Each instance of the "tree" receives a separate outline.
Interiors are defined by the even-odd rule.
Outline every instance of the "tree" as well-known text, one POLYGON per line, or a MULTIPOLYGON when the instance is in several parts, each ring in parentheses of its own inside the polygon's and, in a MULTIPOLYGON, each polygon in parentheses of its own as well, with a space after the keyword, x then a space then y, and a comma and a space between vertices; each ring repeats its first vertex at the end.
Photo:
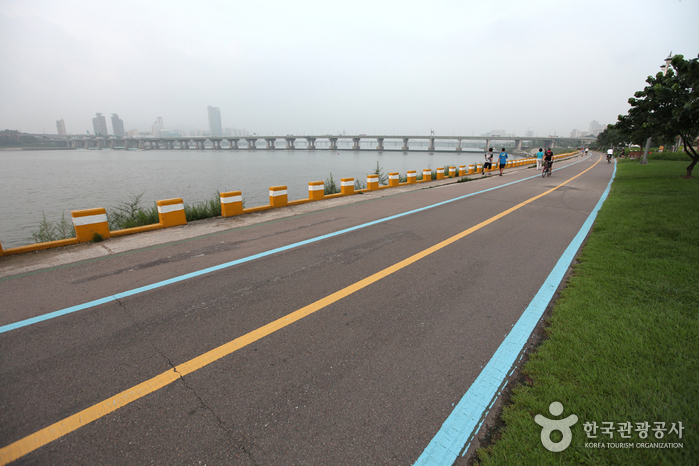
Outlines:
POLYGON ((699 135, 699 59, 685 60, 682 55, 676 55, 672 60, 670 69, 664 75, 661 71, 654 77, 650 75, 646 81, 649 85, 642 90, 635 93, 635 98, 629 98, 630 109, 628 115, 620 116, 615 127, 631 140, 639 144, 651 137, 666 141, 674 140, 677 136, 681 138, 685 153, 690 157, 691 162, 687 169, 686 177, 691 177, 693 168, 699 161, 699 157, 693 144, 699 135))
POLYGON ((608 125, 606 129, 601 132, 597 137, 596 141, 592 144, 594 149, 602 150, 626 144, 628 140, 625 134, 615 125, 608 125))

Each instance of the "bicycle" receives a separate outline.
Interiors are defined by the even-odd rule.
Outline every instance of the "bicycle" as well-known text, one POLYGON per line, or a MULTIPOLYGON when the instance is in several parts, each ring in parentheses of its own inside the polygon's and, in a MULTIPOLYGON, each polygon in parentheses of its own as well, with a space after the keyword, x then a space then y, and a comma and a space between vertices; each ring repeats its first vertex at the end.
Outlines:
POLYGON ((545 160, 543 165, 542 174, 542 178, 545 178, 546 176, 550 176, 551 174, 552 161, 547 161, 545 160))

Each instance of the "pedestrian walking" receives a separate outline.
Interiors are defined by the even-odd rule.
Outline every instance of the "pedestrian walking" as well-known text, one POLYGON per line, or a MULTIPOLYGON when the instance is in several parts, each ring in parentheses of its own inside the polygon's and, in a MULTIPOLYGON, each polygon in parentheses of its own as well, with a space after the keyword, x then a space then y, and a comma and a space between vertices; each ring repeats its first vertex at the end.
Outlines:
POLYGON ((507 162, 508 156, 507 152, 506 152, 504 146, 499 156, 499 163, 500 175, 498 176, 502 176, 504 168, 505 168, 507 162))
POLYGON ((485 158, 485 161, 482 168, 482 176, 485 176, 486 167, 490 170, 492 168, 493 152, 493 148, 490 148, 489 151, 484 154, 485 158))
POLYGON ((542 168, 544 153, 542 148, 539 148, 539 150, 536 154, 536 156, 537 170, 541 170, 542 168))

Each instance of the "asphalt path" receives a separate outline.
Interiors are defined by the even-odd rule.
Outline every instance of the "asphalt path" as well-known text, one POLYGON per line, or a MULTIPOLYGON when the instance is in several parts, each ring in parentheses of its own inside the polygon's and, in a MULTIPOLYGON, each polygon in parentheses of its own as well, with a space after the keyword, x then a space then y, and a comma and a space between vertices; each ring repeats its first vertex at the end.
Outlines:
POLYGON ((0 447, 25 442, 16 464, 292 464, 305 465, 414 464, 528 305, 607 187, 613 170, 596 155, 556 163, 557 169, 550 178, 533 177, 534 170, 507 170, 505 176, 381 197, 366 196, 366 201, 143 250, 0 280, 0 326, 110 296, 452 199, 456 201, 299 246, 0 334, 0 447), (168 381, 88 423, 83 415, 112 397, 163 375, 168 381), (40 448, 28 447, 42 430, 56 423, 66 428, 40 448), (576 179, 498 219, 491 218, 591 168, 576 179), (206 365, 191 361, 237 339, 234 349, 208 358, 206 365), (428 249, 483 222, 478 229, 437 250, 428 249), (424 256, 399 268, 389 268, 425 251, 424 256))

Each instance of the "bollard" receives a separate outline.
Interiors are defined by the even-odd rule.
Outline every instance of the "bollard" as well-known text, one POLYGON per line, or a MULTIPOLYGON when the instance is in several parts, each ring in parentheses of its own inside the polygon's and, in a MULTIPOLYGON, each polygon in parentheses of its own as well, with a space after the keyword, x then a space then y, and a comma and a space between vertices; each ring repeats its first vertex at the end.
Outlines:
POLYGON ((324 181, 314 181, 308 183, 309 195, 309 199, 316 201, 324 199, 324 181))
POLYGON ((76 232, 76 237, 80 243, 92 241, 96 233, 104 239, 110 238, 110 234, 106 212, 104 208, 89 209, 76 211, 71 212, 73 224, 76 232))
POLYGON ((234 191, 221 193, 220 192, 221 212, 223 217, 228 217, 242 214, 243 210, 242 195, 241 191, 234 191))
POLYGON ((354 178, 342 178, 341 181, 341 194, 346 195, 353 195, 354 193, 354 178))
POLYGON ((412 170, 414 171, 408 171, 407 174, 407 182, 408 184, 412 184, 416 183, 416 171, 412 170))
POLYGON ((367 189, 370 190, 377 190, 379 185, 379 179, 378 175, 374 174, 369 174, 371 175, 367 175, 367 189))
POLYGON ((181 198, 172 198, 174 199, 160 200, 156 202, 159 216, 159 222, 164 228, 187 224, 184 207, 184 204, 181 198))
POLYGON ((449 177, 452 178, 456 176, 456 167, 451 166, 450 168, 449 166, 449 177))
POLYGON ((2 257, 4 255, 2 247, 2 245, 0 242, 0 257, 2 257))
POLYGON ((439 180, 443 180, 444 178, 444 169, 442 166, 441 168, 437 168, 436 173, 436 179, 439 180))
POLYGON ((473 164, 470 164, 468 167, 468 173, 471 174, 475 173, 475 168, 473 164))
POLYGON ((459 166, 459 176, 465 176, 467 174, 466 167, 465 165, 461 165, 463 166, 459 166))
POLYGON ((423 182, 430 181, 432 180, 432 174, 431 169, 423 169, 423 182))
POLYGON ((272 207, 282 207, 286 206, 288 202, 287 191, 287 186, 276 186, 270 187, 269 194, 269 202, 272 207))
POLYGON ((481 173, 483 170, 483 165, 479 163, 476 166, 476 173, 481 173))
POLYGON ((399 175, 398 171, 393 173, 389 173, 389 186, 392 187, 398 187, 400 182, 399 179, 399 175))

